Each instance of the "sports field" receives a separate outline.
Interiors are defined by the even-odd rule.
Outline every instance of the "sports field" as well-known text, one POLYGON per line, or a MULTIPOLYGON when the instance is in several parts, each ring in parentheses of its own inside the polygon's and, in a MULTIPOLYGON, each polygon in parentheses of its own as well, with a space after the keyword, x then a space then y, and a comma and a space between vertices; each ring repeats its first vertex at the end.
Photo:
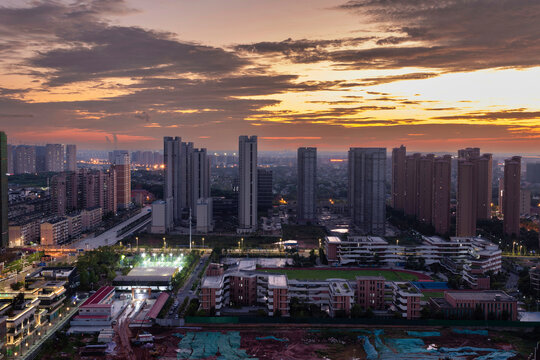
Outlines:
POLYGON ((387 281, 414 281, 419 280, 417 276, 409 273, 390 270, 341 270, 319 269, 265 269, 260 271, 271 273, 284 274, 290 279, 307 280, 322 280, 336 278, 350 280, 354 280, 358 276, 384 276, 387 281))

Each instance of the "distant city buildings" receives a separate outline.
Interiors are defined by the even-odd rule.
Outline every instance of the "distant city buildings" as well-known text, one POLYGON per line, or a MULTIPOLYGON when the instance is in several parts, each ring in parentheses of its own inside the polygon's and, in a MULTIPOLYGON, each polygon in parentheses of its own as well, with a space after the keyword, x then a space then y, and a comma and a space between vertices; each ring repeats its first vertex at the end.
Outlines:
POLYGON ((468 148, 458 150, 458 180, 457 199, 456 222, 456 236, 474 236, 476 233, 476 224, 477 220, 486 220, 491 219, 492 187, 492 154, 486 154, 480 155, 480 148, 468 148))
POLYGON ((179 222, 181 219, 182 205, 180 200, 182 184, 181 167, 181 160, 182 142, 180 137, 164 137, 164 165, 165 169, 164 174, 164 200, 172 206, 172 214, 174 222, 179 222))
POLYGON ((526 181, 532 183, 540 183, 540 162, 530 162, 526 164, 526 181))
POLYGON ((385 235, 385 223, 386 219, 385 198, 386 191, 385 187, 386 175, 386 148, 351 148, 349 151, 349 173, 348 171, 349 190, 348 195, 351 218, 352 223, 359 232, 363 234, 372 234, 385 235))
POLYGON ((24 145, 20 145, 14 148, 14 155, 13 159, 14 163, 14 174, 27 174, 36 172, 36 151, 35 147, 31 146, 24 145))
POLYGON ((317 203, 316 194, 317 157, 317 149, 313 147, 304 148, 298 148, 297 157, 297 220, 301 223, 316 223, 316 207, 317 203))
POLYGON ((206 148, 192 150, 191 157, 191 169, 189 182, 189 186, 191 194, 190 199, 191 202, 189 206, 192 210, 192 215, 195 219, 198 216, 196 211, 197 205, 200 199, 207 199, 210 195, 210 166, 206 148))
POLYGON ((130 207, 131 203, 131 168, 130 157, 128 152, 124 150, 115 150, 113 154, 114 158, 114 168, 116 172, 117 182, 117 203, 118 209, 126 209, 130 207))
POLYGON ((257 189, 258 183, 257 174, 257 136, 239 136, 239 212, 238 216, 239 222, 238 232, 251 232, 257 230, 257 189))
POLYGON ((46 144, 45 165, 45 170, 49 172, 60 172, 64 171, 64 146, 61 144, 46 144))
POLYGON ((273 204, 273 172, 271 169, 263 168, 258 168, 257 171, 258 172, 257 177, 258 184, 257 187, 257 197, 258 211, 264 213, 271 209, 273 204))
POLYGON ((503 207, 504 211, 503 224, 503 228, 506 235, 519 237, 520 229, 520 193, 521 185, 520 187, 521 179, 521 157, 515 156, 504 161, 504 186, 503 207))
POLYGON ((447 155, 440 157, 436 157, 432 154, 422 155, 418 153, 407 155, 404 145, 398 148, 394 148, 392 152, 392 202, 394 209, 403 211, 407 215, 416 217, 420 221, 433 225, 437 233, 444 234, 450 230, 450 207, 451 175, 451 156, 447 155))
POLYGON ((391 186, 392 196, 392 205, 394 209, 403 211, 405 207, 406 185, 406 147, 402 145, 398 148, 394 148, 392 151, 392 182, 391 186))
POLYGON ((71 145, 66 145, 66 157, 65 170, 68 171, 76 171, 77 169, 77 149, 76 145, 70 144, 71 145))
POLYGON ((8 170, 8 156, 7 137, 5 133, 0 131, 0 249, 7 247, 9 242, 8 211, 8 204, 9 200, 8 195, 8 180, 7 176, 8 170))

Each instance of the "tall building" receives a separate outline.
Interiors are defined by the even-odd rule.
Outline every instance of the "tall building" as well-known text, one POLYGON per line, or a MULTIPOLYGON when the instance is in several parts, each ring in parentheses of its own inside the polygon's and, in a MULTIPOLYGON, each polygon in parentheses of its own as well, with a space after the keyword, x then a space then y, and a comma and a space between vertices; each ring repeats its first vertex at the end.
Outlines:
POLYGON ((456 236, 461 237, 472 237, 476 235, 476 222, 477 218, 476 203, 477 199, 474 178, 474 163, 464 158, 460 158, 458 161, 458 174, 457 197, 456 224, 456 236))
POLYGON ((117 201, 117 176, 116 169, 112 165, 109 170, 103 173, 103 187, 102 185, 103 193, 103 204, 102 206, 104 215, 112 213, 115 214, 117 210, 118 206, 117 201))
POLYGON ((414 153, 416 154, 406 156, 406 163, 405 198, 404 211, 406 215, 416 216, 418 208, 418 171, 419 161, 422 156, 418 153, 414 153))
POLYGON ((117 183, 117 203, 118 209, 125 209, 130 207, 131 201, 131 172, 130 157, 128 152, 124 150, 115 150, 113 154, 114 160, 114 167, 116 171, 117 183))
POLYGON ((31 146, 24 145, 20 145, 15 148, 14 159, 14 174, 27 174, 36 172, 36 151, 35 147, 31 146))
POLYGON ((458 158, 462 158, 469 159, 471 158, 480 157, 480 148, 466 148, 464 149, 459 149, 458 152, 458 158))
POLYGON ((349 179, 349 188, 348 193, 349 205, 352 223, 356 226, 360 233, 366 234, 385 235, 385 194, 386 160, 386 148, 350 148, 348 155, 349 179))
POLYGON ((239 221, 239 232, 244 232, 255 231, 257 228, 257 208, 258 210, 257 199, 258 176, 257 169, 257 136, 239 136, 239 213, 238 217, 239 221))
POLYGON ((63 145, 59 144, 46 144, 45 166, 45 170, 49 172, 60 172, 64 171, 64 149, 63 145))
POLYGON ((8 165, 7 142, 7 137, 4 132, 0 132, 0 248, 4 248, 8 246, 9 242, 8 212, 8 186, 7 171, 8 165))
MULTIPOLYGON (((188 209, 192 204, 192 162, 192 158, 193 150, 194 146, 192 142, 182 142, 181 145, 180 170, 180 175, 181 179, 180 186, 180 203, 181 209, 188 209)), ((196 211, 192 208, 192 215, 196 211)))
POLYGON ((527 182, 536 183, 540 183, 540 162, 537 162, 533 163, 527 163, 526 166, 526 180, 527 182))
POLYGON ((200 149, 193 149, 191 159, 191 172, 190 187, 191 192, 190 201, 191 199, 190 207, 192 212, 192 216, 196 218, 198 214, 196 210, 199 199, 205 199, 210 197, 210 168, 206 148, 200 149))
POLYGON ((504 187, 503 206, 504 212, 503 225, 504 233, 511 236, 514 235, 519 237, 520 225, 520 205, 521 157, 515 156, 505 160, 504 171, 504 187))
POLYGON ((262 212, 266 212, 272 208, 273 202, 273 171, 269 169, 259 168, 257 170, 258 173, 257 178, 258 178, 257 195, 258 211, 262 212))
POLYGON ((474 170, 473 178, 474 196, 476 196, 475 205, 476 216, 477 220, 487 219, 491 219, 492 186, 492 154, 486 154, 480 155, 480 148, 467 148, 458 150, 458 158, 467 160, 473 164, 474 170))
POLYGON ((66 174, 62 173, 52 177, 50 183, 51 209, 52 213, 55 215, 62 216, 66 214, 67 202, 67 193, 66 174))
POLYGON ((520 196, 520 214, 523 215, 527 216, 531 214, 531 190, 525 189, 521 189, 520 196))
POLYGON ((46 165, 46 161, 47 147, 45 146, 35 146, 36 156, 36 172, 39 172, 38 173, 47 171, 46 165))
POLYGON ((404 210, 405 206, 406 182, 406 147, 402 145, 398 148, 394 148, 392 151, 392 205, 394 209, 400 210, 404 210))
POLYGON ((484 154, 474 160, 475 164, 475 179, 477 190, 477 220, 487 220, 491 219, 492 188, 492 154, 484 154))
POLYGON ((434 161, 435 158, 433 154, 429 154, 421 157, 418 162, 418 177, 417 175, 418 184, 417 215, 417 219, 428 224, 432 222, 433 197, 434 161))
POLYGON ((10 174, 14 174, 15 172, 15 152, 16 146, 14 145, 9 145, 8 143, 7 148, 7 153, 8 159, 7 172, 10 174))
POLYGON ((172 207, 173 221, 177 223, 181 220, 182 207, 181 204, 180 197, 182 185, 181 169, 180 168, 182 155, 182 142, 180 137, 164 137, 164 163, 165 169, 164 174, 165 178, 164 185, 164 199, 166 203, 162 206, 171 205, 172 207))
POLYGON ((446 234, 450 229, 450 211, 451 175, 451 155, 444 155, 446 156, 436 158, 434 162, 433 198, 432 223, 437 233, 442 234, 446 234))
POLYGON ((70 145, 66 145, 66 163, 65 170, 68 171, 76 171, 77 169, 77 150, 76 145, 72 144, 68 144, 70 145))
POLYGON ((498 202, 500 216, 504 214, 503 208, 504 202, 504 177, 500 177, 498 180, 498 202))
POLYGON ((317 154, 317 149, 313 147, 303 147, 298 148, 297 163, 297 220, 302 223, 312 222, 316 222, 316 194, 317 154))

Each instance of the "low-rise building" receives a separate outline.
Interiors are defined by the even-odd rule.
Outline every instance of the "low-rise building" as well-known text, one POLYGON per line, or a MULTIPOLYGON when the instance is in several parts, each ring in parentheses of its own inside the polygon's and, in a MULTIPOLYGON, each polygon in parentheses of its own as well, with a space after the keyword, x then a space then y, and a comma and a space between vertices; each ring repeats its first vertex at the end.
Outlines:
POLYGON ((401 317, 409 320, 414 319, 420 318, 421 306, 421 300, 423 297, 422 293, 415 288, 411 284, 402 282, 396 282, 394 283, 390 283, 393 290, 393 304, 397 312, 401 314, 401 317))
POLYGON ((345 241, 336 236, 328 236, 325 240, 325 250, 329 264, 336 265, 348 265, 355 264, 363 266, 385 266, 394 267, 404 265, 408 258, 412 257, 424 260, 426 265, 438 263, 453 273, 461 275, 472 289, 484 289, 489 288, 489 279, 485 277, 490 272, 496 273, 501 270, 502 258, 502 253, 498 246, 485 239, 477 237, 454 237, 448 240, 435 236, 430 237, 422 236, 419 242, 406 245, 399 245, 399 240, 391 243, 382 237, 374 236, 349 236, 345 241))
POLYGON ((82 233, 82 217, 81 212, 74 212, 67 215, 66 216, 66 217, 68 221, 68 234, 70 238, 70 239, 74 239, 79 238, 82 233))
MULTIPOLYGON (((255 261, 249 260, 243 260, 226 270, 219 266, 211 266, 202 281, 200 297, 202 310, 210 311, 214 310, 219 317, 227 306, 258 306, 264 308, 269 316, 279 315, 284 316, 290 316, 290 301, 295 298, 298 302, 317 306, 321 311, 325 311, 332 317, 350 314, 353 305, 358 304, 365 309, 384 310, 387 306, 385 295, 386 286, 384 278, 379 276, 366 276, 358 277, 354 282, 343 279, 311 280, 288 279, 286 275, 257 271, 255 261)), ((413 319, 420 317, 420 300, 423 295, 408 283, 403 283, 409 290, 410 295, 405 295, 405 291, 398 287, 400 298, 393 292, 388 302, 400 303, 399 311, 404 313, 405 318, 413 319)))
POLYGON ((344 280, 340 279, 331 279, 328 284, 329 290, 330 299, 329 306, 330 315, 333 317, 338 316, 345 316, 350 314, 351 307, 354 302, 354 292, 348 282, 344 280))
POLYGON ((379 310, 384 309, 385 305, 384 295, 385 291, 385 278, 382 276, 358 276, 356 279, 356 294, 357 302, 362 308, 366 309, 370 308, 379 310))
POLYGON ((69 331, 71 333, 99 333, 102 329, 110 328, 111 324, 112 310, 112 303, 115 293, 115 288, 112 286, 103 286, 85 301, 79 308, 78 314, 71 320, 70 325, 71 327, 69 331))
POLYGON ((103 209, 98 206, 90 208, 81 211, 82 231, 88 231, 92 230, 96 228, 101 224, 103 216, 103 209))
POLYGON ((31 285, 35 283, 46 281, 61 281, 65 282, 64 287, 68 290, 73 290, 80 285, 80 275, 78 272, 76 267, 64 266, 62 267, 44 267, 33 272, 29 274, 25 277, 25 282, 27 286, 31 285))
POLYGON ((517 321, 517 300, 503 291, 497 290, 486 290, 482 291, 446 291, 443 298, 430 298, 430 304, 436 311, 440 311, 445 318, 462 319, 469 319, 473 318, 478 314, 486 320, 490 319, 517 321))
POLYGON ((537 298, 540 298, 540 265, 536 265, 536 266, 529 269, 530 283, 531 288, 532 290, 535 294, 537 298))
POLYGON ((67 242, 69 238, 69 222, 67 218, 63 217, 57 217, 40 224, 41 245, 46 246, 55 246, 67 242))
POLYGON ((199 198, 196 203, 196 231, 200 233, 207 233, 213 230, 213 206, 212 198, 199 198))
POLYGON ((32 242, 38 243, 40 238, 40 220, 35 218, 33 219, 23 219, 20 221, 14 221, 10 222, 9 227, 9 241, 10 247, 23 246, 32 242))

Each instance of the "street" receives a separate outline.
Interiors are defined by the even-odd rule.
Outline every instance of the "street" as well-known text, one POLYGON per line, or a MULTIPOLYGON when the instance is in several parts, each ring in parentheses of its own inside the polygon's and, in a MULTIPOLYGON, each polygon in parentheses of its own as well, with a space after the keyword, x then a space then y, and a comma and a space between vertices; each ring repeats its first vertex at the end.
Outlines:
POLYGON ((193 284, 198 277, 198 275, 204 268, 206 264, 209 259, 209 253, 204 253, 199 261, 199 263, 186 282, 183 287, 179 289, 175 296, 177 302, 177 306, 173 306, 166 317, 170 318, 174 318, 177 313, 178 307, 182 304, 186 297, 192 298, 196 298, 195 292, 191 290, 193 284))
MULTIPOLYGON (((95 249, 102 246, 106 246, 116 244, 117 242, 130 235, 133 231, 131 230, 122 235, 117 238, 117 231, 137 220, 142 217, 148 214, 151 209, 151 206, 147 206, 141 209, 140 213, 117 225, 101 234, 96 237, 90 238, 85 238, 66 245, 65 244, 65 248, 90 250, 95 249)), ((149 223, 152 219, 148 219, 145 223, 149 223)))

